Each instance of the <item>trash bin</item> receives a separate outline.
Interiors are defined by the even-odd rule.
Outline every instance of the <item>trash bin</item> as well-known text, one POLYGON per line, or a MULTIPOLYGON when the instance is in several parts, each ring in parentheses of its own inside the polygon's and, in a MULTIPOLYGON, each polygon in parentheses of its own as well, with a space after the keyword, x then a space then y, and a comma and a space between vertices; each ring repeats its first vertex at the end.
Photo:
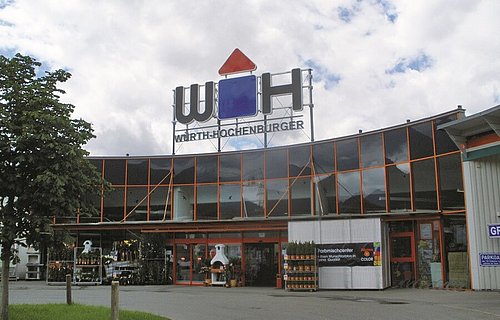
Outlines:
POLYGON ((282 279, 281 274, 276 274, 276 288, 282 289, 280 288, 282 288, 282 279))

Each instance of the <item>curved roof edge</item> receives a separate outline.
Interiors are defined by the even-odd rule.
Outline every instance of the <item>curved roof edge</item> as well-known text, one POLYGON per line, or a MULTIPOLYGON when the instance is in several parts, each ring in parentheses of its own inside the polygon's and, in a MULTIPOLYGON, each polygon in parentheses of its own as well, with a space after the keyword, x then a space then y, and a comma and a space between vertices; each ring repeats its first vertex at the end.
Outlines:
MULTIPOLYGON (((237 150, 221 152, 212 152, 191 154, 178 154, 174 155, 170 154, 144 155, 131 156, 125 155, 108 155, 110 156, 102 155, 93 155, 86 157, 92 159, 132 159, 155 158, 161 158, 170 157, 175 158, 199 156, 206 156, 222 154, 226 154, 261 151, 266 150, 276 150, 286 148, 318 144, 331 141, 339 141, 364 136, 401 128, 418 124, 451 115, 460 114, 459 117, 463 117, 466 110, 459 106, 458 108, 431 116, 413 121, 406 120, 407 122, 397 125, 386 127, 379 129, 334 138, 330 138, 322 140, 318 140, 313 142, 309 142, 264 148, 237 150)), ((460 121, 460 119, 451 122, 460 121)), ((438 128, 444 125, 444 124, 438 127, 438 128)))

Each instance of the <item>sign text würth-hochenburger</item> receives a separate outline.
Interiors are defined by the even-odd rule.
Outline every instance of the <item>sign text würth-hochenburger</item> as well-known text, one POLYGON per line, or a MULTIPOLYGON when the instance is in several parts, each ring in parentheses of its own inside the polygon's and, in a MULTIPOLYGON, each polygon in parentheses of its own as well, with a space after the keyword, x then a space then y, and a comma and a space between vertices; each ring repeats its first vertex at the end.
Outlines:
POLYGON ((291 130, 304 129, 304 122, 301 120, 286 121, 288 122, 261 124, 257 125, 234 128, 206 131, 191 132, 183 134, 178 134, 174 137, 176 142, 184 142, 201 140, 222 138, 268 133, 291 130))

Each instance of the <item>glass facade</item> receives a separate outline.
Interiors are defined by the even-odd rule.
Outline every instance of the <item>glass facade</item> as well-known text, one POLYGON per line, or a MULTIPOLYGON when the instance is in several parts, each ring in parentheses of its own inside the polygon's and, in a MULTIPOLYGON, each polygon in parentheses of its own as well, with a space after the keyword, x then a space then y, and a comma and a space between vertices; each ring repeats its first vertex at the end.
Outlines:
POLYGON ((363 133, 344 139, 337 139, 273 149, 175 157, 107 158, 91 158, 91 162, 112 186, 112 190, 104 195, 103 200, 93 198, 98 214, 81 214, 79 222, 158 221, 205 221, 255 218, 268 219, 301 216, 404 212, 426 210, 446 212, 461 212, 465 211, 461 166, 460 151, 453 145, 448 137, 436 129, 437 125, 457 118, 457 114, 450 114, 371 133, 363 133))
MULTIPOLYGON (((433 278, 431 270, 436 264, 443 263, 443 276, 447 271, 445 267, 466 250, 465 229, 465 209, 460 152, 446 135, 436 129, 437 125, 456 119, 457 113, 448 114, 374 132, 362 133, 347 137, 278 148, 210 154, 152 157, 90 158, 91 162, 112 187, 101 197, 91 198, 97 212, 80 212, 73 224, 112 222, 123 231, 102 229, 102 246, 111 254, 114 250, 106 242, 108 237, 120 242, 132 233, 161 235, 160 249, 151 251, 160 260, 161 269, 147 271, 171 277, 173 283, 201 285, 207 278, 206 268, 210 263, 216 244, 225 244, 225 255, 237 265, 238 278, 246 285, 272 285, 283 264, 282 251, 287 240, 287 224, 289 219, 323 216, 327 219, 337 216, 350 219, 365 215, 380 216, 388 221, 390 227, 391 263, 392 281, 420 280, 420 284, 433 278)), ((55 217, 56 223, 69 223, 67 217, 55 217)), ((90 236, 79 234, 79 238, 90 236)))

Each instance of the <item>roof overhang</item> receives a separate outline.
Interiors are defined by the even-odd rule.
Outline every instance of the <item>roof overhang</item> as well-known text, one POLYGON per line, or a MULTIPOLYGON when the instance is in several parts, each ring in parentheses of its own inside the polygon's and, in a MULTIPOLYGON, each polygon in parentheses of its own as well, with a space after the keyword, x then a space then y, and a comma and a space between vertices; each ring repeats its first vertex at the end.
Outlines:
POLYGON ((440 125, 436 128, 447 131, 446 132, 454 142, 460 150, 464 151, 473 147, 475 152, 479 149, 493 148, 497 150, 500 143, 500 105, 497 106, 476 114, 440 125), (478 138, 474 144, 469 143, 474 139, 482 136, 488 136, 488 139, 483 139, 483 142, 477 143, 478 138))

